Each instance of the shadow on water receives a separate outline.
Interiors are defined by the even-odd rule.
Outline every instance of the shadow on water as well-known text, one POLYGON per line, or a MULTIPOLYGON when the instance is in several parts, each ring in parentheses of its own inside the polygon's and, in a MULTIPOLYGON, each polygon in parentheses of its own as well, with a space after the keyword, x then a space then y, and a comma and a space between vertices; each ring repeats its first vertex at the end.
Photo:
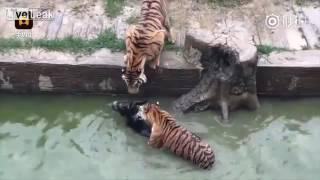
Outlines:
MULTIPOLYGON (((147 139, 138 135, 125 126, 124 118, 111 110, 111 104, 113 100, 125 99, 125 97, 81 96, 28 96, 6 95, 1 94, 0 106, 0 179, 19 179, 23 176, 25 180, 46 179, 78 179, 158 179, 154 177, 168 177, 168 179, 279 179, 279 173, 285 179, 314 179, 319 176, 320 168, 317 164, 320 160, 319 154, 320 146, 316 143, 320 137, 320 99, 296 99, 292 100, 274 99, 262 99, 260 109, 254 112, 246 111, 238 111, 231 114, 231 123, 226 126, 219 123, 220 115, 213 111, 180 115, 174 115, 180 123, 200 136, 214 147, 218 163, 212 171, 202 171, 168 152, 153 149, 146 144, 147 139)), ((170 106, 173 99, 168 98, 154 99, 154 101, 159 100, 161 106, 170 111, 170 106)))

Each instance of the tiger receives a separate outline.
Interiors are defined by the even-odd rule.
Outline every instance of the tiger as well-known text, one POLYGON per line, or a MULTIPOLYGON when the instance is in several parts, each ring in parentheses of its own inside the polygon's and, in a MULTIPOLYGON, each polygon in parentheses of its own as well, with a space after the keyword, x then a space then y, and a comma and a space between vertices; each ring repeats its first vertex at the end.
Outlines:
POLYGON ((168 112, 161 109, 158 103, 157 104, 145 103, 144 105, 140 106, 138 114, 141 118, 147 122, 151 128, 151 134, 148 143, 151 147, 158 149, 164 148, 168 149, 172 152, 186 160, 190 160, 194 164, 203 169, 211 169, 215 161, 215 155, 213 150, 209 144, 202 142, 200 137, 187 130, 187 129, 178 124, 176 121, 168 112))
POLYGON ((167 14, 167 4, 166 0, 143 0, 141 9, 140 14, 140 19, 137 25, 133 25, 128 28, 126 32, 125 42, 126 48, 126 52, 124 56, 124 60, 125 68, 122 69, 122 78, 126 83, 129 94, 135 94, 139 93, 139 89, 141 85, 147 82, 147 78, 144 72, 145 64, 149 64, 150 68, 155 70, 159 70, 160 62, 160 55, 163 49, 164 45, 166 39, 171 42, 172 42, 171 34, 170 29, 169 18, 167 14))

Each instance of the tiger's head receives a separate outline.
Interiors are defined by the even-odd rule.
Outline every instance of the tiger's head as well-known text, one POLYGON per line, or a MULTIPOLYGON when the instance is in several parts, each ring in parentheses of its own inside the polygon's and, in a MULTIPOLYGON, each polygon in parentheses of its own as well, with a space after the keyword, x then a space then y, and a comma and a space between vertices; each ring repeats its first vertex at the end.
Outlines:
POLYGON ((137 62, 139 63, 140 62, 142 63, 137 65, 133 62, 133 58, 131 54, 130 56, 130 53, 126 53, 128 54, 124 56, 126 67, 122 69, 122 78, 125 82, 127 86, 128 92, 130 94, 135 94, 139 93, 139 88, 140 90, 141 85, 147 82, 147 79, 144 73, 144 63, 141 61, 144 61, 144 59, 143 59, 137 62))
POLYGON ((159 122, 155 122, 160 120, 159 115, 161 114, 161 110, 160 107, 159 102, 155 103, 149 103, 145 102, 144 104, 139 107, 139 109, 138 116, 145 120, 151 127, 154 123, 158 123, 159 122))

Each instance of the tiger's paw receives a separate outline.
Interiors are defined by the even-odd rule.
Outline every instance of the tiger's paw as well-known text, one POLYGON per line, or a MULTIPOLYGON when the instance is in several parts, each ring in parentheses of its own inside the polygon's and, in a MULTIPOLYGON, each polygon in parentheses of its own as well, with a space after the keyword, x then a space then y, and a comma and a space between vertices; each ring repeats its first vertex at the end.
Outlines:
POLYGON ((156 148, 154 144, 150 141, 148 141, 147 144, 153 148, 156 148))
POLYGON ((156 143, 157 142, 152 142, 148 141, 147 144, 153 148, 157 149, 161 149, 162 148, 162 144, 158 142, 156 143))
POLYGON ((152 61, 149 63, 149 67, 154 70, 156 70, 157 66, 157 65, 156 61, 152 61))
POLYGON ((175 44, 175 37, 173 33, 173 30, 172 29, 168 31, 166 35, 166 39, 169 43, 174 44, 175 44))

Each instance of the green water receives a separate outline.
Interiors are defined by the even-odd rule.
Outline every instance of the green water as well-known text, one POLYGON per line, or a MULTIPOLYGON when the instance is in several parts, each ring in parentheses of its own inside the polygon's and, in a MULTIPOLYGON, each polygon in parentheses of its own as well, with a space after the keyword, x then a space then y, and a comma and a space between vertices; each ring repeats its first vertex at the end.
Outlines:
MULTIPOLYGON (((280 100, 274 99, 262 100, 262 108, 255 112, 242 111, 233 113, 231 117, 232 124, 228 126, 223 126, 216 121, 219 117, 212 112, 176 116, 180 122, 212 145, 216 152, 216 166, 210 171, 204 171, 196 168, 191 164, 169 153, 150 148, 146 143, 146 139, 136 134, 125 126, 123 119, 116 113, 111 110, 110 103, 117 98, 99 97, 61 96, 28 96, 0 95, 0 180, 82 180, 145 179, 160 180, 164 179, 229 180, 319 180, 320 173, 320 99, 280 100)), ((167 108, 172 99, 159 99, 162 106, 167 108)))

